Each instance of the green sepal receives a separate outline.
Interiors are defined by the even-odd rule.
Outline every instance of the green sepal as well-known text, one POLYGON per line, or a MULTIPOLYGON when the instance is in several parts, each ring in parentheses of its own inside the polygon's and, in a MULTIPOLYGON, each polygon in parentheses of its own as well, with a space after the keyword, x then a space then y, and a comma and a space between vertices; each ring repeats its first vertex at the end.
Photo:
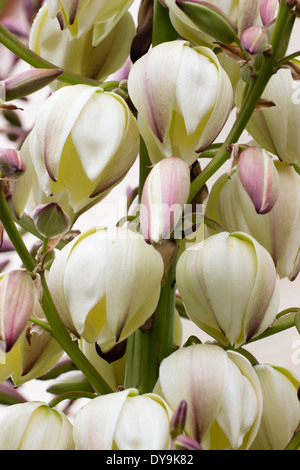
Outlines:
POLYGON ((216 41, 226 44, 231 44, 236 38, 238 30, 237 26, 231 20, 231 19, 218 8, 213 5, 211 5, 207 2, 194 1, 176 0, 177 5, 200 30, 216 39, 216 41))

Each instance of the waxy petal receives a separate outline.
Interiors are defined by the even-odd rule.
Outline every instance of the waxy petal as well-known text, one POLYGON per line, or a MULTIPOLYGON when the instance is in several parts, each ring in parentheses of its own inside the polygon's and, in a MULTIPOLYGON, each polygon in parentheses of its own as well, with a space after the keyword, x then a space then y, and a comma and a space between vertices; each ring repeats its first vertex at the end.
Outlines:
POLYGON ((279 196, 279 177, 273 161, 270 155, 265 151, 257 147, 249 147, 240 154, 238 166, 238 172, 240 180, 252 201, 257 213, 262 214, 269 212, 273 207, 279 196))
POLYGON ((297 396, 297 391, 299 384, 299 380, 294 373, 290 370, 266 364, 254 365, 254 370, 257 374, 262 392, 263 400, 263 409, 261 423, 250 450, 284 450, 288 444, 299 424, 300 412, 300 403, 297 396), (285 399, 281 399, 284 395, 285 399), (273 412, 276 408, 276 413, 273 412))
POLYGON ((0 284, 0 334, 1 340, 5 342, 6 347, 6 351, 8 351, 13 347, 26 325, 33 312, 33 308, 35 299, 35 290, 33 281, 31 276, 26 270, 14 270, 4 275, 0 284))
POLYGON ((45 163, 48 172, 50 177, 53 181, 57 181, 59 172, 60 160, 64 145, 80 113, 95 92, 100 89, 84 85, 76 85, 71 87, 67 87, 59 90, 48 99, 41 108, 36 124, 36 131, 39 144, 45 163), (67 110, 67 113, 53 112, 54 108, 67 110))
POLYGON ((142 194, 140 209, 140 216, 141 232, 146 240, 157 242, 170 236, 183 212, 184 205, 187 201, 190 189, 190 173, 188 165, 180 159, 175 157, 169 157, 157 163, 152 169, 146 180, 142 194))
POLYGON ((244 30, 241 36, 241 43, 243 48, 248 52, 253 55, 265 52, 268 48, 269 44, 269 38, 268 34, 267 29, 258 25, 256 25, 251 27, 244 30))
POLYGON ((267 25, 272 22, 275 18, 279 7, 279 0, 259 0, 259 6, 261 19, 263 24, 267 25))
POLYGON ((181 400, 185 400, 187 404, 187 420, 186 431, 189 436, 195 439, 200 443, 216 418, 221 408, 224 397, 227 372, 227 357, 225 351, 217 347, 205 345, 201 345, 201 349, 193 346, 191 347, 180 349, 162 361, 160 368, 159 379, 163 398, 164 398, 174 411, 177 408, 181 400))
POLYGON ((74 450, 74 444, 72 434, 72 424, 64 413, 53 408, 51 408, 45 403, 37 401, 28 402, 7 407, 0 415, 1 428, 0 439, 0 450, 74 450))
POLYGON ((144 395, 138 396, 128 397, 120 413, 114 436, 115 442, 118 449, 127 450, 163 450, 168 448, 169 438, 169 421, 168 416, 164 408, 149 396, 144 395))
POLYGON ((175 42, 161 44, 152 49, 150 54, 146 54, 140 59, 136 61, 130 72, 128 82, 128 88, 129 94, 134 104, 139 111, 148 122, 150 127, 160 142, 164 141, 170 125, 172 117, 172 111, 175 101, 175 95, 177 79, 181 64, 181 59, 183 48, 186 43, 183 41, 173 41, 175 42))
POLYGON ((117 393, 100 396, 95 398, 85 405, 76 416, 74 422, 74 439, 77 450, 111 450, 113 447, 114 436, 120 413, 125 403, 128 396, 136 396, 139 392, 135 389, 127 389, 117 393))

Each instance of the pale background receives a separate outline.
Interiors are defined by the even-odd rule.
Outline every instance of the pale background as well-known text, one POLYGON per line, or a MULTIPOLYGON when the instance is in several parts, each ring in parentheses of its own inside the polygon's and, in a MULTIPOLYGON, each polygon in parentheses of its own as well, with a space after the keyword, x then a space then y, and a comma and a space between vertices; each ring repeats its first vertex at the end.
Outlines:
MULTIPOLYGON (((286 367, 292 370, 300 377, 300 337, 295 328, 293 328, 282 333, 276 335, 248 346, 247 349, 254 354, 259 361, 286 367)), ((100 225, 105 225, 114 224, 125 215, 126 193, 128 188, 135 188, 138 184, 138 164, 137 161, 124 180, 114 189, 100 205, 95 207, 79 219, 75 226, 81 230, 85 230, 95 224, 100 225)), ((300 276, 293 283, 285 279, 280 281, 281 298, 279 311, 291 307, 300 307, 300 276)), ((28 400, 36 399, 48 401, 53 397, 45 391, 45 385, 43 382, 36 381, 25 384, 22 388, 28 400)), ((38 93, 27 104, 21 103, 29 126, 34 122, 35 116, 41 102, 46 96, 44 91, 38 93)), ((184 320, 183 323, 183 342, 192 334, 196 334, 202 342, 210 339, 206 334, 201 331, 192 323, 184 320)), ((290 46, 289 51, 293 52, 299 49, 300 40, 299 21, 298 19, 290 46)), ((232 115, 218 139, 219 141, 223 141, 227 134, 234 117, 232 115)), ((208 183, 209 189, 217 176, 227 171, 228 167, 225 165, 208 183)), ((139 1, 135 1, 130 10, 136 19, 139 1)), ((244 133, 240 141, 245 143, 250 139, 246 132, 244 133)), ((0 133, 0 145, 3 146, 8 144, 0 133)))

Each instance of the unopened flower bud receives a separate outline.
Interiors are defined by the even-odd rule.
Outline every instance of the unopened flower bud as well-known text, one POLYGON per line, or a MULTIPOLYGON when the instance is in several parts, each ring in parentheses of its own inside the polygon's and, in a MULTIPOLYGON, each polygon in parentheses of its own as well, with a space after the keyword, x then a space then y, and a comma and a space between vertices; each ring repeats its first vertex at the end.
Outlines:
POLYGON ((21 152, 11 148, 2 148, 0 151, 0 178, 6 178, 14 180, 22 176, 25 170, 25 165, 22 154, 21 152))
POLYGON ((248 194, 254 205, 256 212, 260 214, 264 214, 270 211, 274 205, 279 195, 279 176, 273 161, 270 155, 265 150, 258 147, 248 147, 242 151, 239 157, 238 170, 239 177, 242 184, 248 194))
POLYGON ((209 344, 198 344, 178 349, 161 362, 159 370, 159 378, 153 393, 159 393, 174 413, 182 399, 187 402, 187 417, 185 429, 185 435, 194 440, 205 450, 236 450, 248 449, 252 443, 259 427, 262 410, 262 397, 258 379, 249 361, 243 356, 235 351, 226 351, 217 345, 209 344))
POLYGON ((76 416, 74 422, 74 439, 77 450, 167 450, 169 446, 169 426, 171 411, 164 401, 160 396, 153 393, 138 395, 137 389, 127 389, 122 391, 97 397, 84 406, 76 416), (100 425, 102 432, 97 432, 100 425))
POLYGON ((265 248, 258 243, 253 237, 241 232, 230 233, 222 232, 211 236, 198 244, 193 245, 182 253, 177 264, 176 277, 178 289, 188 315, 199 327, 224 344, 229 344, 238 347, 245 343, 265 330, 272 324, 278 312, 279 292, 275 267, 272 258, 265 248))
POLYGON ((279 0, 260 0, 260 6, 259 4, 260 11, 260 15, 262 22, 265 26, 269 24, 275 19, 279 6, 279 0))
POLYGON ((26 325, 33 312, 35 293, 35 289, 33 281, 30 274, 25 270, 14 270, 6 273, 0 277, 0 339, 4 342, 7 353, 13 347, 26 325))
POLYGON ((5 88, 5 100, 10 101, 16 99, 22 98, 35 92, 47 86, 48 85, 62 74, 62 70, 57 68, 55 69, 31 69, 12 76, 4 80, 3 84, 5 88))
POLYGON ((297 396, 297 391, 299 384, 299 378, 291 371, 282 367, 273 366, 268 364, 261 364, 253 366, 259 380, 263 397, 263 409, 261 423, 258 432, 252 445, 250 450, 284 450, 288 444, 299 424, 300 420, 300 403, 297 396))
POLYGON ((0 450, 74 450, 74 444, 72 432, 73 428, 71 423, 67 417, 63 412, 49 406, 45 403, 37 401, 30 401, 9 406, 2 410, 0 414, 0 450))
POLYGON ((182 214, 184 206, 188 198, 190 189, 190 175, 189 166, 183 161, 176 157, 170 157, 162 160, 153 167, 148 176, 145 183, 142 194, 140 210, 140 215, 141 231, 146 241, 151 241, 158 242, 161 240, 169 238, 182 214))
POLYGON ((241 0, 228 0, 224 1, 216 0, 207 1, 193 0, 163 0, 168 8, 171 22, 173 26, 180 36, 190 41, 194 44, 202 45, 207 45, 213 48, 216 40, 224 44, 229 44, 233 41, 237 33, 240 35, 246 29, 256 24, 259 15, 258 6, 259 0, 253 0, 249 1, 241 0))
POLYGON ((219 41, 224 44, 229 44, 233 42, 238 31, 236 24, 219 8, 213 4, 205 1, 193 0, 175 0, 178 6, 196 26, 207 34, 215 38, 215 40, 219 41))
POLYGON ((54 238, 67 232, 70 228, 70 220, 68 216, 60 207, 57 203, 53 202, 48 204, 41 205, 37 207, 34 213, 33 218, 35 225, 40 234, 47 238, 54 238))
POLYGON ((175 438, 183 433, 185 428, 187 412, 187 404, 185 400, 182 400, 172 416, 170 424, 170 434, 172 438, 175 438))
POLYGON ((233 173, 230 179, 225 173, 214 183, 207 202, 205 215, 218 223, 228 232, 241 231, 248 233, 267 249, 272 257, 278 274, 280 278, 288 277, 291 281, 296 278, 300 269, 299 244, 300 230, 300 177, 291 165, 274 160, 274 164, 279 178, 279 194, 273 208, 264 214, 257 213, 253 203, 240 180, 238 172, 233 173))
POLYGON ((254 55, 265 52, 269 46, 268 37, 268 33, 265 27, 262 27, 258 25, 255 25, 243 31, 241 38, 241 43, 243 48, 252 55, 254 55))

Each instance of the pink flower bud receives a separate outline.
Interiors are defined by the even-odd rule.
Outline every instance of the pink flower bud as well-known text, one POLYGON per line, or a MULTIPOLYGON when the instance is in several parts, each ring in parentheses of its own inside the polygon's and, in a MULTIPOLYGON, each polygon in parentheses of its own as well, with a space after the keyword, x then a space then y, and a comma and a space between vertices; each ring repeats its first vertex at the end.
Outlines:
POLYGON ((268 33, 265 27, 260 26, 256 25, 244 30, 241 36, 241 43, 243 48, 248 52, 253 55, 261 53, 267 50, 269 45, 268 40, 268 33))
POLYGON ((279 177, 273 161, 268 153, 264 150, 258 147, 249 147, 241 153, 238 166, 238 172, 241 183, 248 194, 254 205, 255 209, 258 214, 264 214, 270 211, 274 205, 279 195, 279 177))
POLYGON ((140 215, 141 232, 146 241, 152 241, 157 242, 161 240, 166 239, 170 236, 182 214, 184 204, 186 203, 190 189, 190 177, 189 166, 182 160, 176 157, 169 157, 162 160, 153 167, 144 185, 141 202, 140 215))
POLYGON ((4 149, 0 149, 0 178, 4 178, 15 179, 22 175, 25 170, 25 166, 23 158, 21 153, 14 149, 6 148, 2 148, 4 149))
POLYGON ((279 1, 277 0, 260 0, 260 7, 259 5, 260 10, 260 14, 263 25, 267 25, 273 21, 275 19, 279 5, 279 1))
POLYGON ((175 411, 170 422, 170 431, 171 437, 175 438, 184 432, 184 430, 186 422, 187 408, 187 404, 185 400, 182 400, 175 411))
POLYGON ((8 78, 3 82, 5 86, 5 100, 10 101, 15 99, 22 98, 35 92, 43 88, 48 85, 60 75, 62 74, 62 70, 57 68, 55 69, 30 69, 20 73, 8 78))
POLYGON ((0 340, 4 342, 6 351, 7 352, 13 347, 26 325, 33 311, 35 296, 35 290, 34 283, 29 273, 24 270, 13 270, 3 275, 0 285, 0 340))

